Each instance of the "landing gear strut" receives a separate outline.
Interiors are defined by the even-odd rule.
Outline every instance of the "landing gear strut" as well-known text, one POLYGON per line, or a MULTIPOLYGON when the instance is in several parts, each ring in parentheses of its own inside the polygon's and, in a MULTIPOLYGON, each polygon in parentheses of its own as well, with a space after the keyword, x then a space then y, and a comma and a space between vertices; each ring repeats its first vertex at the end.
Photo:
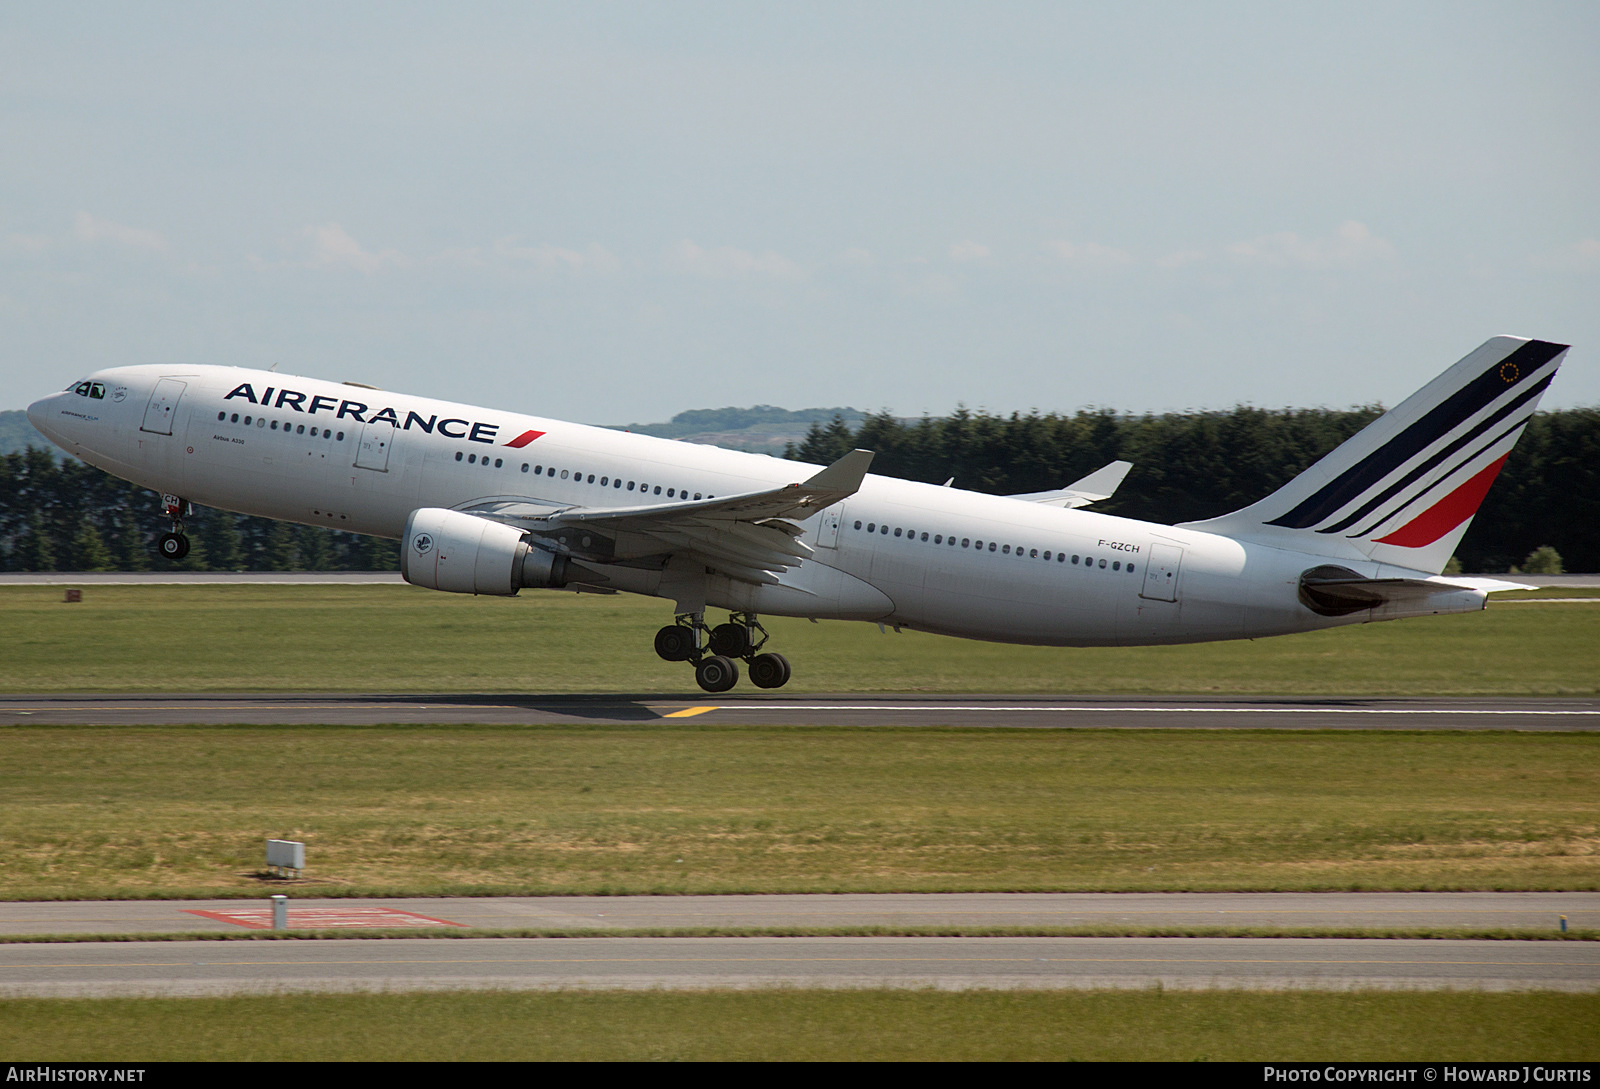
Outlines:
POLYGON ((164 493, 163 498, 164 515, 170 520, 171 530, 161 535, 157 541, 157 551, 163 558, 174 562, 181 561, 190 552, 190 541, 183 531, 182 517, 187 513, 192 513, 192 507, 178 496, 164 493))
POLYGON ((760 651, 768 639, 768 634, 754 613, 732 613, 729 622, 712 628, 706 625, 703 613, 686 613, 676 617, 675 622, 660 629, 654 638, 657 655, 668 661, 694 662, 697 683, 706 691, 716 693, 727 691, 737 683, 739 671, 735 659, 747 662, 751 682, 761 688, 779 688, 791 678, 791 667, 782 654, 760 651))

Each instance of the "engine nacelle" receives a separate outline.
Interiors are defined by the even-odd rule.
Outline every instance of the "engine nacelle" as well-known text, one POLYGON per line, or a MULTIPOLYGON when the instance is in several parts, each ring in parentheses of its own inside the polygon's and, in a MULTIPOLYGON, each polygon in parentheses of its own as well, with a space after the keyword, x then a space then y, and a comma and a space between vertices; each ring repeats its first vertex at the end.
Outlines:
POLYGON ((443 508, 419 508, 408 517, 401 549, 401 573, 410 584, 448 592, 510 596, 522 588, 561 587, 568 581, 569 559, 526 543, 520 530, 491 520, 443 508))

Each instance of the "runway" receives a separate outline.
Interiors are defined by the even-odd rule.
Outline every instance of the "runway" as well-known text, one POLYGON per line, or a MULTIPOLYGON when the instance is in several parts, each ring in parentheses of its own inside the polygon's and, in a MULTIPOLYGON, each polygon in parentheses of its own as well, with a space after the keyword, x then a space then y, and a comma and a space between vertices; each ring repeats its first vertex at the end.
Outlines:
POLYGON ((774 725, 1077 728, 1322 729, 1600 731, 1600 698, 1396 699, 1241 699, 1193 697, 1030 697, 1010 695, 911 696, 724 695, 695 698, 677 694, 581 695, 471 694, 219 694, 171 693, 143 695, 0 696, 0 723, 139 725, 184 724, 342 725, 463 723, 517 725, 564 724, 639 724, 690 720, 701 723, 774 725))
POLYGON ((1600 946, 1585 942, 1082 938, 611 938, 422 940, 218 943, 196 942, 0 946, 0 996, 133 996, 328 991, 626 988, 908 987, 950 989, 1228 988, 1345 990, 1349 988, 1600 991, 1600 946))
MULTIPOLYGON (((1497 930, 1558 934, 1563 916, 1571 929, 1600 929, 1600 892, 1327 892, 1323 893, 1016 893, 486 897, 365 899, 293 898, 288 905, 289 927, 422 925, 395 916, 408 914, 444 927, 605 932, 620 930, 715 928, 731 929, 1097 927, 1150 930, 1205 927, 1347 930, 1455 929, 1481 932, 1497 930)), ((270 918, 266 891, 258 899, 0 902, 0 935, 123 935, 173 933, 239 933, 270 918)))

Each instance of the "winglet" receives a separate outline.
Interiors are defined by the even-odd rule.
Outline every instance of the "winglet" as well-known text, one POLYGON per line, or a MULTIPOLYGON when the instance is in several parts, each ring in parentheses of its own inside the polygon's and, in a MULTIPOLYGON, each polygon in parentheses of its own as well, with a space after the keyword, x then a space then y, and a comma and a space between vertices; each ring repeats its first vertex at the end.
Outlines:
POLYGON ((1110 498, 1117 490, 1132 467, 1132 463, 1121 460, 1116 460, 1089 474, 1068 486, 1065 490, 1087 499, 1095 501, 1110 498))
POLYGON ((837 460, 799 486, 808 491, 835 493, 834 497, 828 500, 829 504, 848 497, 858 491, 874 457, 874 451, 856 449, 837 460))
POLYGON ((1044 505, 1077 508, 1108 498, 1115 493, 1132 466, 1130 462, 1118 460, 1110 463, 1063 488, 1044 492, 1020 494, 1009 497, 1044 505))

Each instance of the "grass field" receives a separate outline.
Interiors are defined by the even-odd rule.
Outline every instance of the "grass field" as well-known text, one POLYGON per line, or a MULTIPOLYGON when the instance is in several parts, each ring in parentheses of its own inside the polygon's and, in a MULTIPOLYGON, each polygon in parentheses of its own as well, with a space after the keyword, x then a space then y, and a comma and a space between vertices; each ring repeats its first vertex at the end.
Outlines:
POLYGON ((1600 1057, 1600 998, 1594 995, 1427 993, 1050 992, 786 991, 690 993, 492 993, 282 996, 187 999, 0 1000, 0 1054, 15 1061, 310 1060, 820 1060, 1494 1061, 1591 1062, 1600 1057))
POLYGON ((1600 888, 1600 736, 1588 734, 1188 731, 743 727, 659 721, 645 725, 546 727, 1 727, 0 894, 4 899, 262 895, 261 850, 267 836, 307 842, 307 879, 271 890, 327 895, 1031 890, 1600 888))
MULTIPOLYGON (((1578 734, 759 728, 685 723, 603 727, 0 727, 0 898, 484 893, 1045 889, 1600 888, 1600 737, 1578 734), (310 870, 300 882, 264 882, 259 857, 268 835, 307 841, 310 870)), ((1409 1059, 1594 1060, 1596 997, 1541 994, 1279 994, 795 992, 325 995, 204 999, 0 1001, 0 1056, 30 1061, 282 1058, 333 1059, 744 1058, 1409 1059)), ((658 661, 648 643, 671 606, 643 599, 530 593, 517 600, 456 598, 403 587, 94 587, 68 605, 57 588, 0 588, 0 691, 170 691, 589 692, 698 694, 687 669, 658 661)), ((1004 647, 838 623, 768 622, 777 646, 796 663, 796 691, 1327 695, 1591 695, 1600 689, 1600 605, 1515 604, 1472 615, 1364 626, 1294 637, 1193 647, 1078 650, 1004 647)))
MULTIPOLYGON (((147 586, 87 588, 82 602, 67 604, 55 587, 0 587, 0 691, 15 693, 79 691, 278 691, 699 693, 688 667, 661 662, 650 649, 654 630, 670 620, 671 605, 650 599, 529 592, 516 599, 462 597, 396 586, 147 586)), ((794 662, 797 692, 1193 693, 1356 696, 1423 695, 1592 695, 1600 690, 1600 605, 1508 603, 1480 613, 1382 623, 1254 641, 1148 648, 1035 648, 982 643, 914 633, 880 633, 875 625, 771 619, 772 644, 794 662)))

